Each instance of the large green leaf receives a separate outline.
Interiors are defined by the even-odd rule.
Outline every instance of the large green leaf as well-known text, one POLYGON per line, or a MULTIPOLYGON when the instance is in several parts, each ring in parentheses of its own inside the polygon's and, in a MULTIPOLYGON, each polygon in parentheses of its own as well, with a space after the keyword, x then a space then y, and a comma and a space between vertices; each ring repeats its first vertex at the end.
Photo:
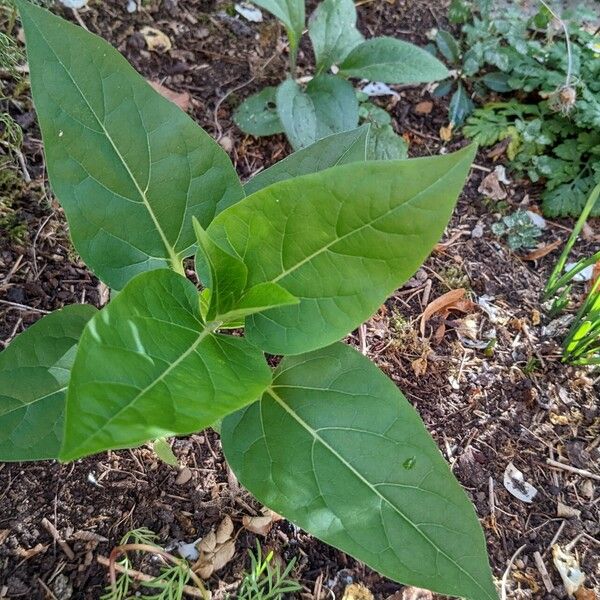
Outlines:
POLYGON ((308 32, 313 46, 317 62, 317 68, 319 72, 325 71, 333 65, 342 62, 353 48, 360 44, 365 39, 356 27, 357 15, 354 0, 325 0, 319 4, 309 20, 308 32))
POLYGON ((68 392, 64 441, 60 456, 61 460, 71 460, 107 449, 131 447, 152 439, 197 431, 257 398, 271 381, 271 373, 262 353, 243 338, 213 333, 217 323, 204 324, 200 319, 198 291, 190 281, 166 268, 139 275, 99 314, 89 322, 81 338, 71 376, 68 392))
POLYGON ((290 44, 290 51, 295 55, 305 26, 305 0, 251 0, 257 5, 268 11, 283 23, 286 29, 290 44))
POLYGON ((290 155, 269 168, 257 174, 244 185, 244 191, 248 195, 279 181, 324 170, 334 166, 359 162, 366 160, 366 148, 369 126, 363 126, 352 130, 331 135, 317 142, 290 155))
POLYGON ((268 136, 283 132, 282 126, 277 113, 276 104, 276 98, 277 88, 273 86, 269 86, 264 88, 259 92, 249 97, 238 107, 233 116, 235 122, 245 133, 256 136, 268 136))
POLYGON ((320 75, 310 80, 304 92, 295 81, 289 79, 280 85, 277 94, 277 108, 279 117, 289 141, 296 150, 306 147, 331 134, 355 129, 358 124, 358 102, 353 87, 346 81, 333 75, 320 75))
POLYGON ((276 183, 253 194, 217 217, 206 230, 216 243, 240 257, 248 267, 248 286, 268 281, 278 283, 301 301, 298 305, 274 309, 246 318, 246 333, 250 340, 266 351, 275 354, 299 354, 337 341, 371 315, 391 293, 414 273, 442 235, 474 156, 475 148, 471 146, 453 154, 408 160, 355 163, 276 183))
POLYGON ((26 36, 33 95, 45 146, 47 168, 52 186, 67 215, 74 243, 81 256, 103 281, 120 290, 130 278, 143 271, 167 266, 169 262, 178 268, 183 257, 193 254, 195 248, 192 215, 206 226, 218 212, 239 200, 244 193, 227 154, 178 107, 155 92, 115 49, 100 38, 23 0, 17 0, 26 36))
POLYGON ((385 37, 378 37, 367 40, 353 49, 340 66, 340 75, 389 83, 409 83, 439 81, 448 77, 448 72, 445 66, 428 52, 410 43, 393 38, 385 37))
POLYGON ((221 432, 224 452, 231 467, 243 485, 263 503, 326 542, 350 554, 386 576, 401 582, 475 600, 497 599, 488 564, 484 537, 470 502, 451 472, 417 414, 392 382, 366 358, 348 346, 336 344, 309 354, 284 359, 278 368, 272 385, 258 402, 224 419, 221 432))
POLYGON ((71 305, 44 317, 16 338, 0 355, 0 461, 36 460, 57 458, 63 435, 63 420, 67 387, 78 341, 86 324, 96 311, 93 307, 86 305, 71 305))
POLYGON ((390 124, 378 126, 372 125, 369 135, 368 146, 368 160, 387 160, 406 159, 408 155, 408 146, 404 139, 396 133, 390 124))

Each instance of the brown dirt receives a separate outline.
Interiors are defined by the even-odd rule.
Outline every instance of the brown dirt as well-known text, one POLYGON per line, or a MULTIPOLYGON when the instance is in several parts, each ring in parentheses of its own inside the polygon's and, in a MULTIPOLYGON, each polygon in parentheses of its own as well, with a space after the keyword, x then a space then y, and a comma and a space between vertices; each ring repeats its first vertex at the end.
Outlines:
MULTIPOLYGON (((550 544, 573 542, 590 587, 599 585, 600 486, 597 481, 546 466, 546 458, 563 458, 576 467, 598 471, 600 424, 597 374, 560 364, 559 335, 548 330, 538 295, 558 253, 528 263, 493 236, 488 227, 499 217, 476 190, 491 164, 483 155, 472 173, 442 245, 415 276, 360 330, 349 337, 350 343, 362 346, 413 402, 473 500, 485 529, 494 573, 499 580, 517 549, 525 545, 508 578, 509 598, 561 598, 567 596, 551 563, 550 544), (419 318, 427 302, 458 286, 466 288, 477 299, 486 294, 501 313, 497 323, 482 309, 472 309, 472 315, 450 314, 442 341, 433 340, 441 319, 431 319, 424 338, 419 335, 419 318), (511 460, 539 490, 531 506, 512 497, 503 486, 503 472, 511 460), (546 593, 532 557, 539 550, 556 588, 552 595, 546 593), (497 344, 491 353, 473 347, 468 332, 479 342, 495 336, 497 344), (559 501, 581 513, 567 519, 557 515, 559 501)), ((96 563, 96 555, 107 555, 126 531, 145 525, 159 534, 163 543, 200 538, 228 514, 239 529, 242 516, 260 509, 248 495, 232 486, 216 434, 208 432, 173 442, 179 461, 191 470, 191 480, 176 484, 177 470, 159 462, 148 448, 109 453, 64 466, 52 463, 0 465, 0 598, 98 599, 107 583, 106 569, 96 563), (53 523, 75 554, 72 560, 41 525, 43 517, 53 523)), ((270 17, 257 27, 229 16, 228 3, 205 0, 151 2, 132 15, 125 12, 125 3, 111 0, 93 5, 79 14, 84 24, 116 45, 143 75, 177 91, 189 91, 193 96, 192 116, 230 150, 240 176, 246 177, 285 156, 290 150, 282 136, 258 140, 245 136, 231 123, 231 109, 244 97, 264 85, 277 82, 285 66, 280 29, 270 17), (174 47, 168 54, 147 53, 138 30, 147 24, 169 33, 174 47)), ((28 94, 22 93, 7 106, 25 130, 24 161, 33 182, 11 190, 16 218, 24 226, 21 238, 5 228, 0 243, 0 341, 4 345, 46 312, 74 302, 100 303, 102 291, 70 246, 63 214, 44 182, 41 145, 28 94)), ((298 558, 295 574, 304 586, 303 596, 312 599, 318 582, 340 597, 347 582, 360 581, 382 599, 401 589, 340 552, 323 545, 283 520, 261 542, 285 559, 298 558)), ((366 2, 359 6, 360 24, 366 35, 391 34, 425 44, 424 31, 445 22, 440 3, 392 1, 366 2)), ((414 89, 401 91, 401 102, 388 104, 399 132, 410 138, 412 155, 438 153, 442 144, 437 134, 447 115, 445 102, 435 98, 432 114, 418 116, 413 107, 428 94, 414 89)), ((255 546, 254 536, 243 530, 237 538, 235 558, 209 582, 213 590, 234 590, 246 562, 246 549, 255 546)), ((536 194, 522 181, 509 185, 509 206, 527 204, 536 194)), ((549 222, 543 241, 566 238, 566 227, 549 222)), ((312 60, 307 45, 299 62, 301 70, 312 60)), ((17 160, 11 168, 21 177, 17 160)))

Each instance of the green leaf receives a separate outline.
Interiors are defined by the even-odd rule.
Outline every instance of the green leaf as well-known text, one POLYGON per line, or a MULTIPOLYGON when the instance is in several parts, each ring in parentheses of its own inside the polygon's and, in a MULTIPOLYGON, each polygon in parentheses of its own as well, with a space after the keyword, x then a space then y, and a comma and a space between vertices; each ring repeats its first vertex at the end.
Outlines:
POLYGON ((484 75, 481 79, 483 82, 490 90, 502 93, 509 92, 513 89, 509 84, 510 75, 499 71, 496 72, 491 72, 484 75))
POLYGON ((311 145, 318 140, 335 133, 351 130, 356 128, 358 124, 358 101, 351 85, 346 81, 338 77, 329 75, 319 75, 311 80, 304 92, 296 82, 290 79, 280 85, 277 94, 277 106, 279 117, 287 137, 295 150, 311 145))
POLYGON ((382 126, 373 126, 370 131, 369 136, 368 160, 389 160, 406 159, 408 155, 408 146, 404 139, 396 133, 391 125, 386 125, 382 126))
POLYGON ((268 11, 283 23, 286 29, 290 44, 291 51, 295 53, 304 29, 305 23, 305 0, 252 0, 254 4, 258 5, 268 11))
POLYGON ((364 42, 352 50, 340 66, 340 75, 389 83, 409 83, 437 81, 447 78, 449 74, 445 66, 428 52, 410 43, 393 38, 385 37, 377 37, 364 42))
POLYGON ((277 113, 276 102, 277 87, 269 86, 246 99, 237 109, 233 115, 234 122, 246 133, 255 136, 267 136, 281 133, 283 129, 277 113))
POLYGON ((449 32, 443 30, 439 30, 436 35, 435 41, 438 49, 442 56, 452 64, 456 64, 460 57, 460 50, 458 42, 455 39, 449 32))
POLYGON ((271 373, 262 353, 242 338, 214 333, 216 323, 205 324, 200 320, 198 291, 190 281, 170 270, 156 270, 138 276, 104 309, 86 327, 80 341, 69 385, 66 413, 65 436, 59 459, 66 461, 109 449, 132 447, 152 439, 190 433, 204 428, 229 413, 242 407, 258 397, 270 383, 271 373))
POLYGON ((170 466, 177 467, 179 466, 179 462, 166 438, 160 438, 153 441, 151 445, 153 450, 159 459, 170 466))
POLYGON ((415 272, 443 233, 474 156, 475 147, 471 146, 453 154, 399 161, 373 161, 336 167, 318 173, 276 183, 253 194, 217 217, 206 230, 218 245, 242 258, 248 269, 248 287, 265 282, 276 282, 301 301, 298 305, 271 310, 246 318, 247 338, 265 351, 275 354, 296 354, 327 345, 341 338, 376 311, 386 298, 415 272))
POLYGON ((339 343, 312 353, 284 359, 276 370, 273 383, 259 401, 224 419, 222 426, 223 449, 229 464, 241 482, 260 502, 289 519, 313 535, 362 561, 385 576, 400 582, 474 600, 497 600, 486 554, 485 540, 471 503, 454 477, 416 412, 392 382, 365 357, 352 348, 339 343))
POLYGON ((221 321, 228 324, 232 323, 244 327, 238 321, 248 315, 279 306, 299 303, 298 299, 277 284, 271 282, 259 284, 246 289, 248 271, 243 261, 219 247, 198 223, 194 221, 199 247, 195 262, 199 278, 211 291, 201 295, 200 300, 202 304, 201 313, 205 321, 221 321))
POLYGON ((468 116, 474 111, 474 105, 462 83, 459 81, 457 89, 454 93, 450 101, 449 110, 449 118, 451 123, 457 126, 462 124, 466 118, 468 116))
POLYGON ((92 307, 87 305, 71 305, 44 317, 18 336, 0 355, 0 461, 39 460, 57 458, 63 434, 63 420, 67 387, 78 341, 86 324, 97 311, 92 307))
POLYGON ((279 181, 303 175, 317 172, 334 166, 366 160, 366 144, 369 130, 369 126, 363 126, 356 129, 327 136, 311 145, 294 153, 267 169, 257 174, 244 185, 244 192, 248 195, 279 181))
POLYGON ((17 0, 26 36, 34 101, 43 136, 48 172, 53 189, 65 210, 76 249, 85 261, 105 283, 117 290, 138 273, 170 264, 181 270, 181 259, 194 253, 193 215, 206 227, 216 214, 243 197, 241 186, 227 154, 177 106, 154 91, 114 48, 100 38, 24 0, 17 0))
POLYGON ((325 0, 319 4, 309 20, 308 32, 315 52, 318 72, 327 71, 333 64, 338 64, 344 60, 351 50, 365 40, 356 27, 357 15, 354 0, 325 0))

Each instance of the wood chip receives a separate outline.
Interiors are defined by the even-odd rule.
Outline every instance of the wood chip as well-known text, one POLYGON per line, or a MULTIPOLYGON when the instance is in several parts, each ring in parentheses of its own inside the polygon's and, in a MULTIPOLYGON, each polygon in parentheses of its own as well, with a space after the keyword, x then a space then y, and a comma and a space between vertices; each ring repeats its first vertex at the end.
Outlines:
POLYGON ((433 108, 433 102, 431 101, 422 101, 417 104, 414 109, 417 114, 430 114, 433 108))
POLYGON ((175 484, 178 485, 183 485, 190 481, 192 474, 191 470, 187 467, 183 467, 177 476, 175 480, 175 484))

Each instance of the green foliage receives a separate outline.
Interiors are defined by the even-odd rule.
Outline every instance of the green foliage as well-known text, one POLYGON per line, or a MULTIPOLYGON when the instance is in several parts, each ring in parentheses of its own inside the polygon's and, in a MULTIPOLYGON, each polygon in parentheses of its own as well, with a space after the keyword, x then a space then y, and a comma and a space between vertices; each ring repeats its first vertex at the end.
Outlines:
POLYGON ((295 565, 295 559, 291 560, 282 572, 278 564, 273 565, 273 554, 271 550, 264 558, 260 544, 257 540, 256 547, 256 552, 249 551, 250 567, 235 595, 237 600, 281 600, 285 595, 301 590, 301 586, 294 580, 289 577, 295 565))
MULTIPOLYGON (((542 209, 547 216, 576 216, 580 213, 591 190, 600 180, 600 134, 596 133, 600 125, 600 81, 599 38, 581 25, 586 16, 584 10, 563 16, 568 37, 555 31, 552 16, 544 6, 534 17, 527 18, 519 8, 509 5, 498 12, 483 11, 463 27, 463 46, 469 50, 463 55, 463 74, 481 97, 486 89, 520 98, 507 103, 492 103, 476 110, 465 126, 465 134, 486 146, 508 139, 510 143, 506 154, 516 172, 544 185, 542 209)), ((596 207, 594 215, 600 215, 600 207, 596 207)))
POLYGON ((491 228, 493 233, 498 236, 506 237, 508 245, 512 250, 534 248, 537 244, 537 239, 541 234, 541 230, 532 220, 526 211, 518 210, 506 216, 505 216, 498 222, 493 224, 491 228))
MULTIPOLYGON (((591 287, 587 296, 579 309, 563 344, 563 361, 581 365, 600 364, 600 277, 596 277, 592 282, 591 287)), ((544 291, 544 299, 554 298, 550 311, 550 316, 554 317, 568 306, 575 278, 583 269, 597 264, 600 259, 600 251, 589 257, 580 259, 567 271, 563 275, 568 257, 589 216, 598 202, 600 195, 600 184, 597 184, 588 197, 582 212, 549 278, 544 291)))
MULTIPOLYGON (((33 91, 47 153, 51 185, 68 213, 73 236, 102 280, 121 291, 100 311, 77 305, 46 317, 15 340, 1 356, 0 461, 54 457, 68 461, 108 449, 129 447, 167 436, 186 434, 222 421, 223 443, 235 474, 259 498, 310 531, 394 579, 478 600, 495 598, 482 532, 472 507, 418 417, 396 386, 362 355, 338 342, 372 313, 416 271, 443 233, 475 154, 472 146, 452 154, 410 160, 364 161, 369 146, 364 129, 337 135, 337 152, 330 137, 288 159, 284 166, 266 172, 247 198, 230 161, 197 125, 157 96, 106 42, 26 2, 18 0, 28 45, 33 91), (200 290, 183 275, 182 260, 195 254, 200 290), (264 352, 286 356, 274 373, 264 352)), ((180 560, 156 579, 157 598, 177 598, 165 590, 180 590, 186 573, 180 560)))
MULTIPOLYGON (((234 113, 234 120, 241 129, 251 135, 264 136, 283 131, 295 150, 304 148, 329 135, 355 129, 359 124, 359 105, 350 79, 366 79, 390 83, 429 82, 445 78, 448 74, 446 68, 427 52, 411 44, 394 38, 378 37, 366 41, 356 26, 357 15, 354 0, 323 0, 309 19, 308 32, 316 58, 316 73, 305 86, 296 82, 295 63, 298 39, 304 28, 304 0, 255 0, 256 4, 268 10, 284 23, 290 42, 290 69, 287 79, 276 88, 268 87, 245 100, 234 113), (295 14, 298 19, 295 26, 291 26, 290 14, 295 14)), ((371 128, 368 159, 385 159, 404 157, 406 144, 393 130, 390 119, 389 123, 371 128)))

